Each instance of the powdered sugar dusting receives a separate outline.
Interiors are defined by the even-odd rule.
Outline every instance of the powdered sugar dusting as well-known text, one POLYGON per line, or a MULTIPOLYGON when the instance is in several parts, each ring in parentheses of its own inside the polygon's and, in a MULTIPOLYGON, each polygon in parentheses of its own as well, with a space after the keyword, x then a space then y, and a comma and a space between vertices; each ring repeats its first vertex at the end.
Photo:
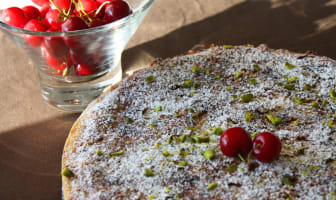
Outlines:
POLYGON ((71 179, 72 189, 70 196, 74 199, 262 199, 332 199, 336 192, 336 124, 335 115, 336 105, 330 93, 330 89, 336 89, 336 62, 328 58, 311 55, 292 54, 286 51, 275 51, 262 47, 257 48, 240 46, 230 49, 215 47, 197 53, 154 62, 153 66, 139 71, 124 81, 120 85, 85 112, 91 118, 84 118, 80 122, 81 130, 79 138, 65 154, 68 158, 64 164, 76 175, 71 179), (219 136, 212 133, 215 127, 227 128, 239 126, 252 133, 266 131, 270 131, 279 136, 283 145, 279 159, 270 164, 261 163, 253 159, 253 168, 249 168, 239 159, 224 157, 219 148, 219 136), (282 118, 282 122, 275 126, 266 118, 268 114, 282 118), (214 151, 215 157, 209 161, 205 159, 204 152, 210 149, 214 151), (192 139, 197 137, 210 137, 207 143, 195 143, 192 139), (252 93, 254 99, 243 104, 241 96, 252 93), (253 119, 247 123, 245 115, 248 110, 254 115, 253 119), (284 175, 292 178, 293 185, 284 183, 284 175), (217 187, 210 190, 207 185, 217 183, 217 187), (150 169, 153 174, 145 176, 145 171, 150 169), (179 138, 184 135, 187 139, 183 140, 179 138), (286 63, 295 67, 286 67, 286 63))

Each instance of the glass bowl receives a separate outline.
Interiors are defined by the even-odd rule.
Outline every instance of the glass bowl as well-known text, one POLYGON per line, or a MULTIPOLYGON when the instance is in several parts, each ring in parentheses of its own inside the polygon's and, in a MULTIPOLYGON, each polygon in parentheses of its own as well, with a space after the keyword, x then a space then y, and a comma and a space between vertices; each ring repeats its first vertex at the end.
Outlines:
MULTIPOLYGON (((67 32, 35 32, 22 29, 11 26, 0 21, 0 30, 12 39, 18 47, 24 51, 31 59, 36 67, 39 76, 42 96, 48 103, 62 110, 79 112, 85 109, 89 103, 100 95, 106 87, 121 81, 122 71, 120 61, 121 55, 126 45, 144 18, 154 1, 155 0, 127 0, 133 12, 129 16, 105 25, 89 29, 67 32), (67 41, 68 46, 49 47, 47 52, 47 45, 33 46, 27 38, 58 41, 67 41), (68 47, 70 42, 72 47, 68 47), (68 52, 77 52, 72 54, 68 52)), ((2 13, 4 8, 0 8, 0 19, 2 19, 2 13)))

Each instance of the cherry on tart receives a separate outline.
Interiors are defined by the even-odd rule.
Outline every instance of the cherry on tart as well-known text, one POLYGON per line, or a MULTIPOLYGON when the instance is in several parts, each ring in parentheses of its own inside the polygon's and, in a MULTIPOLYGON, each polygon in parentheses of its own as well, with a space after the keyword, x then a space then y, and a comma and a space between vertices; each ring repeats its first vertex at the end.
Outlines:
POLYGON ((23 10, 17 7, 11 7, 4 10, 2 16, 3 22, 10 25, 20 28, 24 28, 25 24, 27 23, 28 19, 25 14, 23 10))
POLYGON ((253 154, 255 158, 262 162, 269 163, 273 161, 278 158, 279 155, 281 150, 281 142, 279 138, 275 135, 269 132, 262 132, 255 137, 253 141, 253 154))
POLYGON ((115 0, 106 5, 105 12, 105 23, 110 23, 127 16, 131 14, 132 12, 132 11, 129 6, 125 1, 121 0, 115 0))
POLYGON ((240 155, 244 156, 246 157, 252 149, 252 140, 250 136, 243 128, 239 127, 233 127, 235 128, 230 128, 228 129, 221 135, 220 140, 220 147, 223 154, 229 157, 236 157, 240 155))
POLYGON ((36 7, 32 6, 26 6, 22 8, 22 9, 26 15, 28 19, 28 20, 33 19, 38 19, 40 16, 41 18, 40 13, 40 12, 36 7))

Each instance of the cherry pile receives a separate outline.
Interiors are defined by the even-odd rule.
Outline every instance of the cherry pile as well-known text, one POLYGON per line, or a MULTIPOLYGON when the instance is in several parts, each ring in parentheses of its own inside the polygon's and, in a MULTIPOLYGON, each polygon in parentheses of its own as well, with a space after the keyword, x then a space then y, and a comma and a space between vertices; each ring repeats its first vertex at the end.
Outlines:
POLYGON ((281 147, 281 141, 277 136, 272 133, 268 132, 264 132, 260 133, 255 137, 253 141, 252 141, 251 137, 243 128, 239 127, 233 127, 235 128, 230 128, 223 132, 220 139, 220 147, 223 154, 229 157, 242 157, 249 157, 251 152, 255 158, 262 162, 269 163, 273 162, 280 155, 281 147))
MULTIPOLYGON (((110 23, 130 15, 132 11, 128 3, 123 0, 31 0, 38 6, 26 6, 21 8, 15 7, 11 7, 4 10, 2 16, 2 21, 9 25, 31 31, 48 32, 67 32, 92 28, 110 23)), ((98 64, 102 59, 94 55, 89 55, 81 37, 68 36, 62 37, 52 36, 46 37, 27 34, 23 36, 29 45, 36 48, 41 47, 45 58, 49 66, 55 70, 57 75, 66 75, 72 65, 74 66, 76 75, 81 76, 91 75, 100 71, 98 64)))

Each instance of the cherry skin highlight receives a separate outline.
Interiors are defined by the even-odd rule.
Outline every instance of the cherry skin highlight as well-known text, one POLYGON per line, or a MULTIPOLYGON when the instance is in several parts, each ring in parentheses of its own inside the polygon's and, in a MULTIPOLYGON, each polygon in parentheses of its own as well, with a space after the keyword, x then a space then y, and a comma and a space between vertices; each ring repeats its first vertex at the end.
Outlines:
POLYGON ((247 156, 248 154, 252 149, 252 140, 250 136, 243 128, 239 127, 233 127, 235 128, 230 128, 225 131, 224 132, 221 136, 220 141, 220 147, 223 154, 229 157, 237 157, 238 155, 239 154, 243 156, 247 156))
POLYGON ((281 150, 281 142, 279 138, 275 135, 269 132, 263 132, 259 134, 258 134, 253 141, 253 154, 255 158, 262 162, 268 163, 272 162, 279 157, 281 150))

